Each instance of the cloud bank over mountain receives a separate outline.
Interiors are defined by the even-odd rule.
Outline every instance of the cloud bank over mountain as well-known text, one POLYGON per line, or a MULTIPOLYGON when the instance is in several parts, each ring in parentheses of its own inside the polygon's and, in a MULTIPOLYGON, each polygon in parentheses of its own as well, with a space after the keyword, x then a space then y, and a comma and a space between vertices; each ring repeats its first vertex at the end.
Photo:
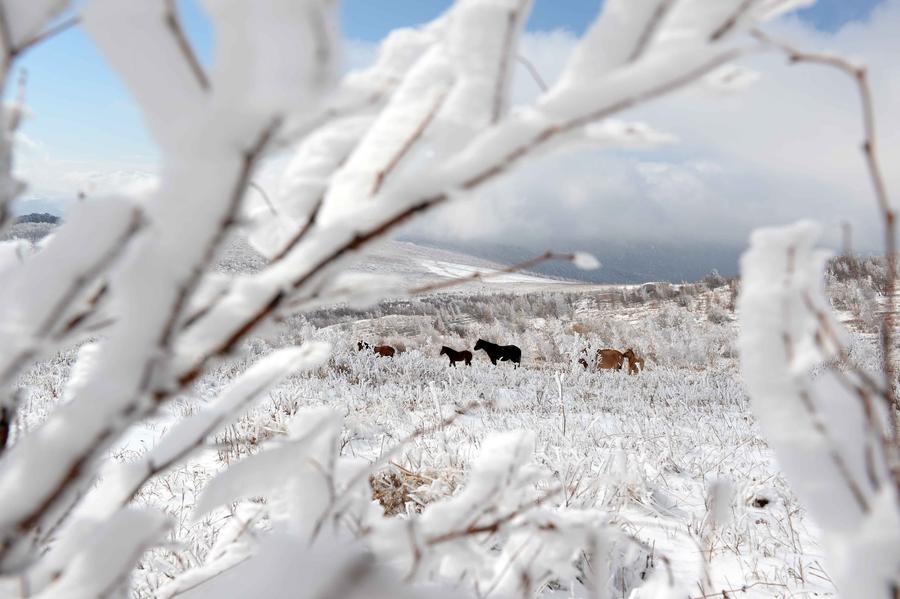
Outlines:
MULTIPOLYGON (((725 95, 710 84, 691 89, 652 106, 622 115, 673 134, 680 141, 651 151, 629 151, 589 148, 536 160, 478 195, 430 214, 409 229, 411 235, 456 244, 490 242, 523 246, 537 251, 550 247, 602 248, 607 243, 707 244, 715 248, 744 246, 752 228, 807 218, 823 220, 831 242, 837 243, 842 220, 852 223, 858 249, 877 250, 880 244, 876 205, 860 151, 861 127, 858 96, 852 82, 836 71, 808 65, 791 66, 776 52, 752 52, 740 64, 762 75, 746 89, 725 95)), ((876 8, 867 22, 849 24, 832 34, 817 31, 797 20, 788 20, 771 31, 802 48, 835 52, 868 66, 876 101, 879 141, 890 189, 900 189, 900 170, 888 166, 900 163, 900 81, 895 77, 896 59, 900 52, 900 0, 892 0, 876 8)), ((552 82, 577 39, 564 32, 525 35, 523 52, 546 79, 552 82)), ((516 96, 520 100, 538 93, 537 86, 523 67, 516 81, 516 96)))
MULTIPOLYGON (((404 237, 460 249, 471 248, 494 259, 548 249, 584 249, 596 252, 609 266, 608 254, 636 257, 638 262, 623 258, 621 270, 646 276, 665 271, 669 264, 697 260, 697 268, 732 266, 751 229, 813 217, 824 222, 830 243, 837 244, 842 221, 852 223, 856 247, 866 252, 881 248, 875 202, 859 149, 861 134, 859 103, 854 86, 842 74, 816 66, 789 66, 782 54, 754 50, 740 63, 758 76, 747 77, 748 88, 727 95, 712 84, 698 86, 658 103, 623 114, 622 119, 643 122, 676 138, 678 142, 643 151, 590 147, 538 159, 469 198, 444 207, 420 219, 401 233, 404 237)), ((890 190, 900 190, 900 157, 900 81, 895 75, 895 62, 900 50, 900 0, 889 0, 875 9, 865 22, 851 23, 830 34, 796 18, 781 22, 771 32, 802 48, 835 52, 868 66, 876 100, 879 142, 890 190)), ((17 170, 30 184, 18 211, 61 211, 81 193, 91 196, 107 195, 121 188, 142 191, 155 182, 153 159, 128 156, 117 162, 62 161, 39 140, 21 137, 17 170)), ((546 81, 553 82, 578 39, 571 32, 526 32, 522 53, 546 81)), ((541 92, 530 72, 520 64, 514 85, 514 103, 523 103, 541 92)), ((364 66, 374 58, 375 44, 350 40, 346 50, 347 68, 364 66)), ((274 190, 282 160, 277 159, 257 176, 265 188, 274 190)))

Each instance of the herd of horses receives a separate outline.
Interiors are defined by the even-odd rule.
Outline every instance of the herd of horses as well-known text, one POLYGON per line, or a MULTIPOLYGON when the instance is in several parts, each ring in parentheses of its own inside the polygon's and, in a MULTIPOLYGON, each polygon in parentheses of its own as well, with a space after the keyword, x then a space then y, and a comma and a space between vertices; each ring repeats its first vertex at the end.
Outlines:
MULTIPOLYGON (((631 348, 627 349, 623 352, 613 349, 604 348, 597 350, 593 366, 597 370, 621 370, 627 359, 629 374, 637 374, 645 368, 645 362, 643 358, 637 356, 631 348)), ((474 351, 482 350, 486 353, 492 364, 496 365, 499 361, 508 361, 513 363, 516 369, 520 364, 522 353, 520 347, 513 345, 499 345, 479 338, 474 347, 474 351)), ((473 358, 473 353, 468 350, 459 351, 443 345, 439 355, 446 355, 449 359, 449 367, 455 367, 457 362, 464 362, 466 366, 470 366, 473 358)), ((397 351, 392 347, 387 345, 377 345, 373 346, 366 342, 358 341, 357 346, 358 351, 372 351, 380 357, 393 357, 397 351)), ((577 361, 585 369, 589 369, 588 354, 587 349, 582 349, 582 355, 577 361)))

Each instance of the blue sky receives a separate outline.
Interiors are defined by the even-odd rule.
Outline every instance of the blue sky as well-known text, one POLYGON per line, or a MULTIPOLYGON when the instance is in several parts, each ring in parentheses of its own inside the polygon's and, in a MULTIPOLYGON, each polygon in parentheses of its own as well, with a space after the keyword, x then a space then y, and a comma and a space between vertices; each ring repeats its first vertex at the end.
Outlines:
MULTIPOLYGON (((139 113, 128 94, 81 31, 75 29, 58 36, 29 53, 20 65, 28 70, 27 103, 33 115, 23 127, 24 134, 33 142, 32 151, 53 159, 51 164, 89 169, 93 164, 115 169, 152 170, 156 157, 154 146, 144 130, 139 113)), ((393 28, 425 22, 439 14, 452 3, 448 0, 344 0, 340 10, 342 31, 346 39, 371 42, 379 39, 393 28)), ((588 25, 599 4, 590 0, 536 0, 528 28, 532 31, 548 31, 561 28, 580 35, 588 25)), ((864 20, 881 0, 821 0, 813 8, 802 11, 799 16, 804 22, 822 31, 834 31, 850 21, 864 20)), ((193 0, 179 0, 188 32, 204 61, 210 60, 213 42, 211 30, 193 0)))

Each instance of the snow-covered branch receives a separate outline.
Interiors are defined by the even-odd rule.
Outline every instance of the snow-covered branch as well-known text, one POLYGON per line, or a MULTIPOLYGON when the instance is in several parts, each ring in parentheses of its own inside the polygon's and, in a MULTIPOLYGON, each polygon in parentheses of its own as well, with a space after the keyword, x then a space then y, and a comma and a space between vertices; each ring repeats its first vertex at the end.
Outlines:
MULTIPOLYGON (((162 154, 160 186, 141 202, 119 199, 85 204, 37 254, 9 268, 11 283, 0 293, 1 385, 8 390, 27 366, 103 323, 102 336, 81 352, 62 404, 0 456, 0 574, 27 581, 36 596, 107 596, 127 585, 128 570, 165 528, 164 519, 126 507, 150 480, 187 458, 236 413, 288 373, 321 363, 324 348, 312 344, 274 354, 246 372, 212 404, 177 425, 148 454, 128 465, 109 466, 108 450, 134 425, 157 414, 261 329, 301 306, 347 299, 352 293, 337 283, 342 270, 384 237, 426 210, 476 192, 542 154, 589 140, 627 144, 635 133, 610 119, 689 86, 743 53, 741 34, 760 23, 778 1, 609 0, 570 58, 561 76, 531 105, 510 109, 508 95, 530 0, 460 0, 442 17, 418 30, 397 31, 386 39, 373 67, 337 79, 332 0, 229 0, 204 3, 216 32, 215 59, 209 68, 199 62, 171 1, 89 0, 78 19, 135 99, 162 154), (246 232, 270 262, 258 274, 213 276, 215 261, 230 235, 246 232), (268 207, 253 213, 246 199, 260 165, 270 153, 290 142, 294 154, 268 207), (84 549, 91 538, 101 550, 84 549)), ((647 559, 647 548, 616 537, 608 516, 556 511, 559 487, 534 460, 533 436, 513 432, 487 441, 463 491, 405 521, 373 512, 368 478, 400 449, 388 450, 372 465, 340 456, 341 415, 325 409, 301 411, 284 435, 277 435, 263 450, 230 467, 203 490, 197 508, 200 514, 258 495, 277 499, 263 508, 266 517, 288 523, 290 555, 301 555, 295 543, 353 537, 415 579, 461 580, 467 575, 476 589, 528 595, 557 575, 577 576, 584 552, 593 551, 603 563, 647 559)), ((268 571, 278 536, 250 535, 259 520, 254 514, 224 536, 201 570, 175 578, 169 597, 215 586, 246 568, 268 571)), ((8 61, 21 49, 71 25, 67 21, 46 29, 67 2, 6 1, 0 14, 0 32, 8 61)), ((833 460, 848 488, 858 490, 853 517, 877 512, 872 486, 883 485, 884 445, 873 446, 867 466, 878 475, 861 479, 852 460, 833 460)), ((409 434, 407 443, 450 425, 476 407, 471 404, 409 434)), ((367 571, 322 585, 326 591, 371 580, 367 571)), ((371 301, 387 290, 367 283, 357 297, 371 301)), ((11 177, 5 177, 0 211, 15 194, 11 177)), ((586 254, 562 255, 583 268, 594 264, 586 254)), ((548 254, 513 268, 526 268, 558 255, 548 254)), ((660 586, 675 588, 670 571, 660 586)), ((610 582, 598 574, 597 590, 610 582)))
POLYGON ((742 369, 758 420, 795 490, 825 530, 831 557, 830 568, 844 597, 893 597, 896 588, 900 549, 900 498, 892 469, 898 460, 898 447, 890 441, 890 405, 873 401, 868 389, 853 382, 852 375, 827 365, 842 354, 840 326, 828 315, 821 279, 828 253, 814 248, 819 229, 808 222, 789 227, 756 231, 742 262, 743 287, 740 300, 742 369), (879 552, 879 559, 870 559, 873 549, 879 552))
POLYGON ((805 63, 830 67, 850 77, 856 86, 860 100, 863 138, 861 147, 883 225, 884 246, 888 272, 885 290, 886 309, 883 314, 881 327, 882 367, 885 378, 887 398, 892 414, 894 442, 900 445, 900 399, 896 390, 897 368, 894 355, 894 342, 897 319, 897 258, 898 254, 897 229, 897 213, 889 197, 878 150, 875 114, 871 89, 866 69, 836 55, 802 51, 783 41, 776 39, 759 29, 754 29, 751 34, 766 45, 778 49, 787 55, 791 63, 805 63))

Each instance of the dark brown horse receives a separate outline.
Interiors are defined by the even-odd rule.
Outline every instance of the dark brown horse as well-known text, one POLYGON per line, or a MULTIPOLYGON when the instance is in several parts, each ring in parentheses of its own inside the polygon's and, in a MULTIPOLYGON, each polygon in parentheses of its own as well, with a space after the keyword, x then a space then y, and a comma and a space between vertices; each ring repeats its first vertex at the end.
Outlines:
POLYGON ((469 350, 458 351, 443 345, 439 355, 447 355, 449 359, 449 363, 451 367, 455 367, 457 361, 464 361, 466 366, 471 366, 471 362, 473 355, 469 350))
POLYGON ((393 357, 395 354, 395 350, 393 347, 386 345, 380 345, 373 348, 374 352, 381 357, 393 357))

